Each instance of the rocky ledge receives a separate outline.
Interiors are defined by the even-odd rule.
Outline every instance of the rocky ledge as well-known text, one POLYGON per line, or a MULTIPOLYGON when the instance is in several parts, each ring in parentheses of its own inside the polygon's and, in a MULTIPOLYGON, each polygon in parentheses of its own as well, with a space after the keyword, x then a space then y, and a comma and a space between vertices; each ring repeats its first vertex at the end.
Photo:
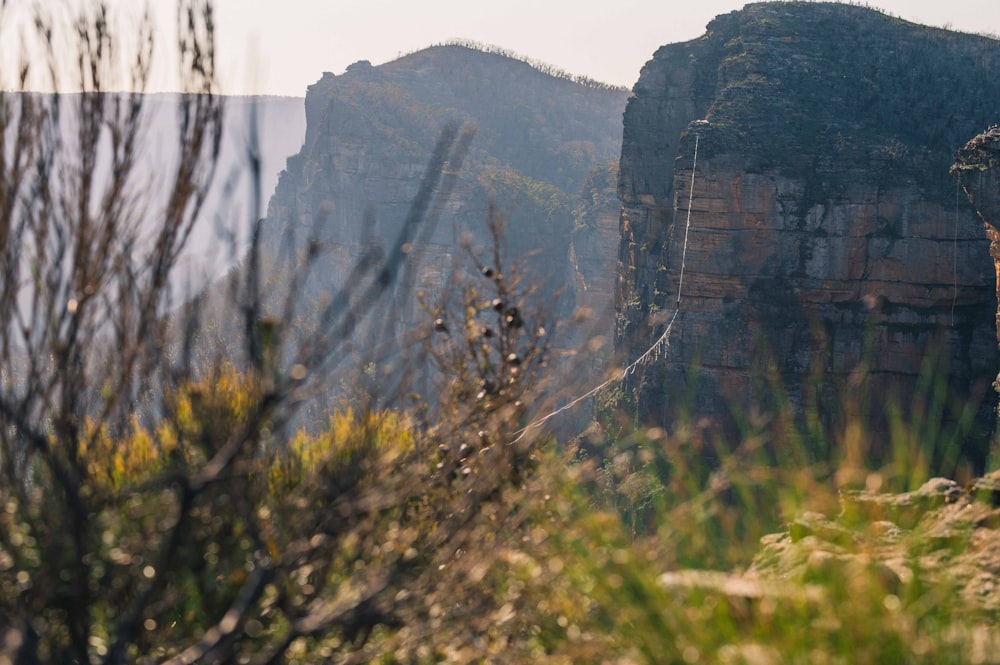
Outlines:
MULTIPOLYGON (((801 514, 785 531, 763 537, 760 550, 747 571, 730 573, 696 570, 669 571, 658 578, 661 585, 700 608, 713 608, 718 616, 732 622, 744 639, 736 639, 719 652, 720 662, 772 664, 787 662, 781 651, 788 643, 769 643, 766 637, 784 625, 797 627, 783 639, 794 640, 792 633, 807 634, 815 649, 857 631, 882 630, 885 652, 910 654, 906 662, 930 662, 931 637, 920 631, 934 629, 933 640, 951 644, 956 657, 948 662, 996 663, 1000 657, 1000 635, 995 628, 1000 612, 1000 475, 999 471, 963 486, 944 478, 931 479, 914 492, 887 494, 868 490, 841 493, 842 512, 834 518, 815 513, 801 514)), ((835 662, 841 657, 815 650, 813 662, 835 662)))

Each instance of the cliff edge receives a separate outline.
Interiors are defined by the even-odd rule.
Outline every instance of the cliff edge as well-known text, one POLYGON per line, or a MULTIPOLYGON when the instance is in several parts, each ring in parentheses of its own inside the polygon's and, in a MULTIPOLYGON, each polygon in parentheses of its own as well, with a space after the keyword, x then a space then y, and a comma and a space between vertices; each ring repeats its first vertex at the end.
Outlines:
MULTIPOLYGON (((605 181, 610 168, 616 181, 622 114, 628 93, 625 89, 575 79, 495 50, 455 44, 428 48, 377 67, 361 60, 339 75, 328 73, 308 89, 305 103, 307 126, 303 148, 288 160, 270 203, 262 231, 262 246, 275 255, 274 264, 316 250, 315 262, 303 287, 302 312, 315 313, 338 292, 349 292, 359 276, 352 273, 360 257, 378 256, 400 236, 443 128, 453 126, 476 129, 459 168, 458 159, 447 163, 427 219, 414 241, 405 245, 406 265, 400 287, 386 296, 351 339, 352 362, 375 372, 374 382, 391 386, 408 376, 426 377, 420 334, 432 328, 433 314, 470 266, 469 250, 494 267, 486 218, 492 208, 506 221, 501 251, 505 272, 522 277, 522 286, 546 306, 546 323, 569 319, 568 313, 581 306, 601 313, 585 323, 548 328, 552 342, 568 371, 581 362, 570 354, 588 334, 603 339, 607 349, 596 360, 608 361, 613 333, 613 300, 607 275, 613 275, 617 243, 617 204, 611 217, 605 214, 605 181)), ((319 323, 306 317, 299 330, 319 323)), ((590 377, 590 366, 579 370, 590 377)))
MULTIPOLYGON (((996 321, 996 331, 998 343, 1000 343, 1000 230, 997 226, 1000 222, 1000 153, 1000 127, 994 126, 986 131, 976 136, 958 151, 951 172, 982 220, 986 237, 989 241, 989 254, 994 264, 995 282, 995 290, 997 302, 996 321)), ((994 388, 1000 390, 1000 374, 994 383, 994 388)))
MULTIPOLYGON (((888 427, 886 409, 926 412, 939 386, 959 406, 942 421, 958 423, 960 410, 976 404, 975 425, 958 427, 963 456, 978 468, 984 464, 992 420, 991 381, 996 372, 994 274, 975 213, 947 175, 954 152, 969 137, 995 121, 1000 102, 1000 82, 992 75, 1000 61, 1000 41, 920 26, 862 7, 831 3, 757 3, 715 19, 700 39, 662 47, 644 67, 625 112, 619 191, 621 204, 616 346, 623 363, 639 357, 663 332, 675 309, 679 309, 665 354, 630 377, 641 420, 669 427, 680 417, 705 415, 730 427, 752 414, 786 410, 835 431, 860 415, 876 442, 888 427), (679 308, 677 302, 685 235, 689 236, 679 308)), ((955 454, 936 450, 936 462, 955 454)))

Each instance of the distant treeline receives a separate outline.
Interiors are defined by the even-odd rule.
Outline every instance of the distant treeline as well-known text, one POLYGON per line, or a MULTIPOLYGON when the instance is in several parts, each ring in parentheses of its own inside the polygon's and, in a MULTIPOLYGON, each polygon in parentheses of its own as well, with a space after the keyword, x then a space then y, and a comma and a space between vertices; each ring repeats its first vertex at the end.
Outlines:
MULTIPOLYGON (((873 10, 895 19, 905 21, 910 23, 912 22, 896 14, 879 6, 863 0, 848 0, 847 4, 873 10)), ((968 33, 991 40, 1000 41, 1000 34, 988 31, 977 31, 972 33, 968 33)), ((925 27, 936 28, 951 32, 955 30, 952 24, 949 22, 939 27, 927 25, 925 27)), ((817 0, 808 0, 812 2, 817 0)))
POLYGON ((450 46, 455 46, 467 48, 485 53, 497 55, 520 61, 545 74, 558 78, 568 80, 592 89, 617 92, 629 92, 629 87, 609 84, 583 75, 575 75, 550 64, 514 52, 496 45, 482 43, 471 40, 461 39, 455 39, 431 45, 431 47, 450 46))

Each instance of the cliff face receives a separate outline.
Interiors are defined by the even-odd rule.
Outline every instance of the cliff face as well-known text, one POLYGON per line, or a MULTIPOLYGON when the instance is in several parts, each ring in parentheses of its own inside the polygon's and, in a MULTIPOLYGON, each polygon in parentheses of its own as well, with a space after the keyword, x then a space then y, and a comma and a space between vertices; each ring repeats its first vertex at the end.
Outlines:
MULTIPOLYGON (((621 118, 627 91, 596 85, 586 85, 541 71, 517 59, 461 46, 434 47, 375 68, 366 62, 355 63, 341 76, 327 74, 308 90, 306 99, 307 129, 303 150, 289 160, 269 207, 267 227, 272 245, 293 237, 303 240, 316 231, 327 251, 322 288, 332 290, 351 278, 346 272, 367 243, 395 237, 416 194, 436 140, 447 122, 476 126, 476 133, 451 195, 439 212, 436 226, 409 255, 410 267, 421 290, 432 297, 444 287, 463 238, 475 247, 487 244, 485 217, 491 200, 506 220, 505 244, 510 261, 526 264, 525 271, 542 286, 543 297, 551 301, 559 292, 564 313, 574 304, 575 271, 570 258, 574 218, 582 185, 593 169, 615 158, 620 146, 621 118)), ((416 307, 402 313, 400 327, 414 324, 422 314, 416 307)), ((614 240, 595 250, 614 258, 614 240)))
MULTIPOLYGON (((993 126, 987 131, 978 135, 966 144, 956 155, 956 161, 951 170, 971 203, 975 208, 985 227, 985 235, 989 242, 989 254, 994 264, 996 301, 997 305, 995 331, 1000 344, 1000 228, 996 225, 1000 223, 1000 128, 993 126)), ((1000 390, 1000 373, 993 385, 995 389, 1000 390)))
POLYGON ((617 196, 618 162, 613 161, 595 169, 583 184, 580 200, 574 212, 574 225, 571 237, 569 275, 568 283, 572 284, 572 296, 578 312, 595 324, 590 326, 577 326, 569 342, 579 351, 586 348, 589 352, 585 365, 590 375, 581 375, 581 380, 589 382, 607 367, 611 358, 614 312, 614 295, 617 265, 616 261, 619 238, 619 221, 621 206, 617 196))
MULTIPOLYGON (((959 401, 983 399, 996 368, 994 275, 974 211, 959 198, 947 171, 956 148, 994 118, 1000 102, 1000 84, 989 74, 1000 60, 1000 42, 918 26, 864 8, 828 3, 770 3, 752 5, 713 21, 702 39, 661 48, 643 70, 625 114, 619 193, 622 202, 617 347, 626 362, 636 358, 660 336, 675 308, 687 218, 690 228, 680 308, 665 357, 642 367, 632 380, 641 419, 669 426, 681 412, 730 422, 755 410, 771 411, 780 403, 836 426, 847 404, 879 430, 887 406, 913 407, 930 393, 919 383, 922 375, 944 383, 959 401)), ((976 464, 982 464, 985 438, 966 431, 965 454, 976 464)), ((990 404, 981 405, 978 423, 988 429, 990 404)))
MULTIPOLYGON (((956 156, 956 162, 951 170, 984 224, 986 237, 989 241, 989 254, 992 258, 996 277, 996 297, 1000 304, 1000 230, 997 225, 1000 224, 1000 128, 994 126, 987 131, 976 136, 960 150, 956 156)), ((998 305, 996 319, 997 323, 996 330, 998 342, 1000 342, 1000 305, 998 305)))

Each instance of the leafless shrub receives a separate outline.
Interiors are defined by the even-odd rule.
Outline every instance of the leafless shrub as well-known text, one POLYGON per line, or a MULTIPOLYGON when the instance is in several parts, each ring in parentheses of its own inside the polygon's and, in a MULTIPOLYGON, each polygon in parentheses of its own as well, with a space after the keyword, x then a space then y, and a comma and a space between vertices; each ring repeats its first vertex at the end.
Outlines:
MULTIPOLYGON (((479 270, 438 313, 455 331, 431 342, 442 379, 440 419, 420 426, 402 414, 375 410, 332 416, 327 432, 291 434, 288 425, 302 400, 322 389, 324 377, 347 357, 346 345, 398 285, 409 248, 431 224, 472 139, 472 130, 448 126, 438 142, 407 221, 382 256, 361 256, 348 286, 309 312, 310 326, 295 328, 308 305, 299 297, 324 248, 312 237, 275 264, 264 258, 262 221, 253 225, 248 253, 228 279, 187 303, 175 293, 171 276, 200 216, 218 164, 223 100, 215 94, 214 18, 210 1, 183 0, 179 13, 179 49, 185 88, 178 105, 178 161, 159 176, 168 184, 163 201, 154 200, 138 169, 153 30, 147 17, 127 71, 128 93, 115 93, 119 39, 105 6, 85 7, 73 23, 76 95, 5 94, 0 100, 0 489, 0 627, 0 662, 280 662, 338 657, 356 663, 386 649, 436 645, 463 650, 470 626, 485 635, 498 604, 488 582, 508 541, 516 543, 525 518, 519 506, 533 457, 533 439, 519 432, 526 396, 544 358, 544 331, 526 312, 498 249, 479 270), (441 616, 456 618, 442 630, 441 616)), ((56 77, 59 36, 43 15, 35 23, 51 77, 56 77)), ((503 225, 492 215, 489 223, 498 248, 503 225)), ((259 177, 259 161, 250 153, 247 168, 259 177)), ((23 87, 31 69, 25 64, 18 74, 23 87)))

